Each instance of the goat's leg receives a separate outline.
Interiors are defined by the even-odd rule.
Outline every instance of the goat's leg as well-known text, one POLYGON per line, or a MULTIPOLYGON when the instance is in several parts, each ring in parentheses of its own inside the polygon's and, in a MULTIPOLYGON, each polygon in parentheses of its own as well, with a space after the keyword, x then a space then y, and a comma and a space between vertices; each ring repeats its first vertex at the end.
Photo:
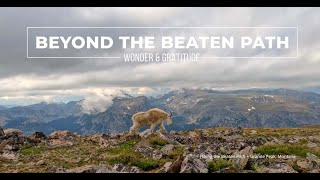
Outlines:
POLYGON ((140 124, 136 123, 135 122, 131 128, 130 126, 130 132, 138 132, 139 128, 140 128, 140 124))
POLYGON ((168 132, 167 131, 163 123, 163 121, 160 126, 160 129, 164 131, 164 132, 168 132))
POLYGON ((150 132, 151 135, 153 133, 155 128, 156 128, 157 125, 151 125, 150 129, 149 133, 150 132))

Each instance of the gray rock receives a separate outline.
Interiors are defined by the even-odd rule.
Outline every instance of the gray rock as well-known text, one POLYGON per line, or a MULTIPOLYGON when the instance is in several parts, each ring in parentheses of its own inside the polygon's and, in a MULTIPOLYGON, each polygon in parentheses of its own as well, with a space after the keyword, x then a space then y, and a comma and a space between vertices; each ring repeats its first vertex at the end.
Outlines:
POLYGON ((7 159, 13 160, 17 160, 19 158, 19 154, 17 152, 9 151, 1 154, 0 153, 0 157, 7 159))
POLYGON ((25 137, 24 139, 23 134, 20 130, 16 129, 6 129, 4 131, 6 135, 6 139, 8 142, 6 148, 7 150, 12 151, 18 151, 21 145, 23 145, 25 141, 25 137))
POLYGON ((297 166, 301 167, 300 168, 308 170, 313 169, 313 165, 312 162, 305 160, 301 160, 297 161, 297 166))
POLYGON ((189 156, 186 156, 181 165, 181 168, 180 173, 208 173, 207 164, 203 162, 200 159, 196 158, 195 158, 191 155, 187 155, 189 156))
POLYGON ((50 165, 51 166, 48 166, 46 171, 48 172, 46 173, 64 173, 68 171, 62 166, 58 166, 50 165))
POLYGON ((135 151, 140 153, 145 157, 151 157, 155 159, 161 159, 163 155, 162 152, 156 149, 155 149, 148 144, 148 143, 142 141, 138 143, 135 147, 135 151))
POLYGON ((309 171, 307 172, 309 173, 320 173, 320 169, 314 169, 309 171))
POLYGON ((87 165, 79 167, 78 167, 71 169, 67 170, 67 172, 72 173, 95 173, 96 171, 96 169, 94 165, 87 165))
POLYGON ((9 141, 5 140, 1 142, 0 145, 0 152, 5 148, 8 143, 8 142, 9 141))
POLYGON ((46 164, 44 160, 41 160, 39 161, 34 165, 38 166, 45 165, 46 164))
POLYGON ((248 161, 250 157, 253 153, 252 147, 250 146, 249 146, 245 148, 239 152, 236 152, 235 155, 240 155, 238 156, 242 158, 237 158, 235 159, 236 167, 240 168, 238 169, 243 169, 247 164, 248 161))
POLYGON ((297 171, 295 171, 292 167, 285 163, 279 163, 281 164, 270 165, 272 166, 262 168, 262 169, 258 171, 260 172, 265 173, 297 173, 297 171))
POLYGON ((159 168, 161 169, 157 172, 160 173, 169 173, 172 167, 172 164, 174 163, 170 162, 166 162, 162 168, 159 168))
POLYGON ((128 166, 121 164, 116 164, 113 168, 112 170, 115 171, 123 173, 140 173, 142 172, 138 167, 134 166, 128 166))
POLYGON ((10 129, 5 129, 4 132, 6 136, 11 136, 12 134, 20 136, 23 136, 23 132, 21 130, 12 128, 8 128, 10 129))
POLYGON ((28 137, 31 141, 38 141, 45 140, 47 138, 45 134, 42 132, 36 132, 34 133, 28 137))
POLYGON ((309 142, 307 143, 307 147, 312 148, 317 148, 319 146, 315 143, 309 142))
POLYGON ((105 165, 100 165, 96 167, 96 173, 118 173, 118 172, 109 168, 105 165))
POLYGON ((312 162, 318 163, 316 164, 320 166, 320 158, 315 155, 311 153, 307 153, 306 155, 306 159, 312 162))
POLYGON ((199 134, 193 131, 191 131, 188 133, 188 137, 190 137, 190 138, 193 143, 197 143, 201 141, 201 138, 199 134))
POLYGON ((157 132, 157 133, 160 138, 167 140, 170 144, 177 145, 181 145, 181 143, 175 139, 178 138, 173 135, 168 133, 164 133, 160 131, 157 132))
POLYGON ((52 133, 48 136, 48 139, 52 139, 67 140, 73 139, 78 136, 73 133, 69 131, 65 130, 63 131, 56 131, 52 133))
POLYGON ((164 147, 162 147, 160 151, 165 154, 168 155, 172 152, 175 147, 175 146, 171 144, 169 144, 165 145, 164 147))

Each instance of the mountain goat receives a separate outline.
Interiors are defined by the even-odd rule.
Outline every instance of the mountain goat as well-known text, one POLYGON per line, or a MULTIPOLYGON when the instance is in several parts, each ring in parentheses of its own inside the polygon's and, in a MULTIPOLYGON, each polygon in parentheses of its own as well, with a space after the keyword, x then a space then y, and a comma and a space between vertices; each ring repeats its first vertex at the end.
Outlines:
POLYGON ((145 112, 139 112, 135 114, 132 117, 133 125, 134 126, 130 127, 130 132, 137 132, 141 126, 150 126, 150 129, 148 129, 142 134, 149 133, 153 133, 156 126, 160 126, 160 129, 166 132, 166 130, 164 126, 163 121, 166 121, 168 125, 172 124, 172 112, 169 114, 162 110, 157 108, 153 108, 145 112))

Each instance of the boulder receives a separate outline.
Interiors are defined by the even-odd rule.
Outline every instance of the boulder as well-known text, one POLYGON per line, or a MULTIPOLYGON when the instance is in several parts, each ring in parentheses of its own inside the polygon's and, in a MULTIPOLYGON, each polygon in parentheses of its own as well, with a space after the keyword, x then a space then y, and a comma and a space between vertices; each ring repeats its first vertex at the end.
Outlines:
POLYGON ((167 155, 172 154, 170 153, 174 150, 175 146, 171 144, 167 144, 161 148, 160 151, 165 154, 167 155))
POLYGON ((255 130, 251 130, 249 134, 252 135, 258 134, 257 133, 257 131, 255 130))
POLYGON ((135 151, 140 153, 145 157, 151 157, 158 160, 159 159, 161 159, 163 155, 162 152, 150 146, 150 144, 145 141, 141 141, 134 147, 135 151))
POLYGON ((126 173, 140 173, 142 172, 138 167, 134 166, 128 166, 121 164, 118 164, 114 165, 114 166, 112 170, 117 172, 126 173))
POLYGON ((38 161, 35 165, 37 166, 41 166, 46 164, 44 160, 42 160, 38 161))
POLYGON ((162 131, 157 131, 158 136, 163 139, 167 140, 170 144, 177 145, 181 145, 181 143, 175 139, 178 138, 174 135, 168 133, 160 132, 162 131))
POLYGON ((53 139, 49 141, 49 145, 55 147, 72 146, 75 144, 75 143, 71 141, 61 140, 57 139, 53 139))
POLYGON ((297 173, 297 171, 295 171, 292 167, 285 163, 279 163, 281 164, 277 164, 262 168, 261 167, 261 171, 260 169, 259 172, 266 173, 297 173))
POLYGON ((96 169, 94 165, 86 165, 84 166, 78 167, 67 170, 67 172, 72 173, 95 173, 96 171, 96 169))
POLYGON ((188 135, 193 143, 197 143, 201 141, 201 136, 197 133, 193 131, 190 131, 188 134, 188 135))
POLYGON ((25 141, 25 137, 23 136, 23 132, 17 129, 5 129, 4 132, 6 136, 6 140, 8 141, 6 148, 7 150, 14 151, 18 151, 21 145, 23 145, 25 141))
POLYGON ((20 137, 24 136, 23 135, 23 132, 21 130, 12 128, 8 128, 10 129, 5 129, 4 132, 6 136, 9 136, 16 135, 20 137))
POLYGON ((207 164, 201 161, 200 159, 196 158, 191 155, 187 155, 184 159, 182 163, 181 164, 181 168, 180 173, 208 173, 207 164))
POLYGON ((314 169, 309 171, 307 172, 309 173, 320 173, 320 169, 314 169))
POLYGON ((30 140, 43 140, 47 138, 45 134, 42 132, 36 132, 31 135, 29 137, 30 140))
POLYGON ((119 173, 116 171, 111 169, 105 165, 100 165, 96 167, 96 173, 119 173))
POLYGON ((73 146, 76 142, 74 141, 77 136, 77 135, 69 131, 65 131, 67 130, 63 131, 56 131, 50 134, 47 139, 49 140, 49 145, 52 146, 56 147, 69 146, 73 146))
POLYGON ((172 164, 172 162, 168 162, 164 164, 165 165, 161 168, 160 169, 158 172, 159 173, 179 173, 181 169, 181 165, 185 157, 186 156, 180 156, 180 157, 176 159, 172 164))
POLYGON ((315 143, 309 142, 307 143, 307 147, 312 148, 317 148, 319 146, 315 143))
POLYGON ((161 169, 157 172, 160 173, 169 173, 169 172, 171 168, 173 163, 171 162, 167 162, 162 166, 164 167, 160 168, 161 169))
POLYGON ((299 166, 301 168, 306 170, 313 169, 313 165, 312 162, 305 160, 301 160, 297 161, 297 166, 299 166))
POLYGON ((245 148, 240 151, 241 152, 237 152, 233 155, 236 155, 240 157, 235 159, 235 163, 237 168, 241 169, 245 168, 250 157, 253 153, 253 150, 251 146, 249 146, 245 148))
POLYGON ((320 158, 315 155, 311 153, 307 153, 306 155, 306 159, 312 162, 315 162, 319 167, 320 165, 320 158))
POLYGON ((8 143, 8 142, 9 141, 5 140, 1 142, 0 145, 0 152, 5 148, 8 143))
POLYGON ((8 151, 9 152, 5 152, 0 155, 0 157, 7 159, 13 160, 17 160, 19 156, 20 155, 16 152, 8 151))
POLYGON ((77 137, 77 135, 69 131, 65 130, 63 131, 56 131, 52 133, 48 136, 48 139, 55 139, 66 140, 75 139, 73 138, 77 137))
POLYGON ((62 166, 49 165, 46 170, 47 173, 66 173, 67 171, 67 169, 66 169, 62 166))

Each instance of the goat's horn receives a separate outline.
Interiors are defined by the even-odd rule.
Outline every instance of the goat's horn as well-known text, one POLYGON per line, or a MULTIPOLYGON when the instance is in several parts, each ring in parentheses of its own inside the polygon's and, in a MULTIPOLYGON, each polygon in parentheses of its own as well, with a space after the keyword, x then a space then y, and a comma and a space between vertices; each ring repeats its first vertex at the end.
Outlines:
POLYGON ((174 114, 172 113, 174 112, 170 111, 170 117, 174 114))

